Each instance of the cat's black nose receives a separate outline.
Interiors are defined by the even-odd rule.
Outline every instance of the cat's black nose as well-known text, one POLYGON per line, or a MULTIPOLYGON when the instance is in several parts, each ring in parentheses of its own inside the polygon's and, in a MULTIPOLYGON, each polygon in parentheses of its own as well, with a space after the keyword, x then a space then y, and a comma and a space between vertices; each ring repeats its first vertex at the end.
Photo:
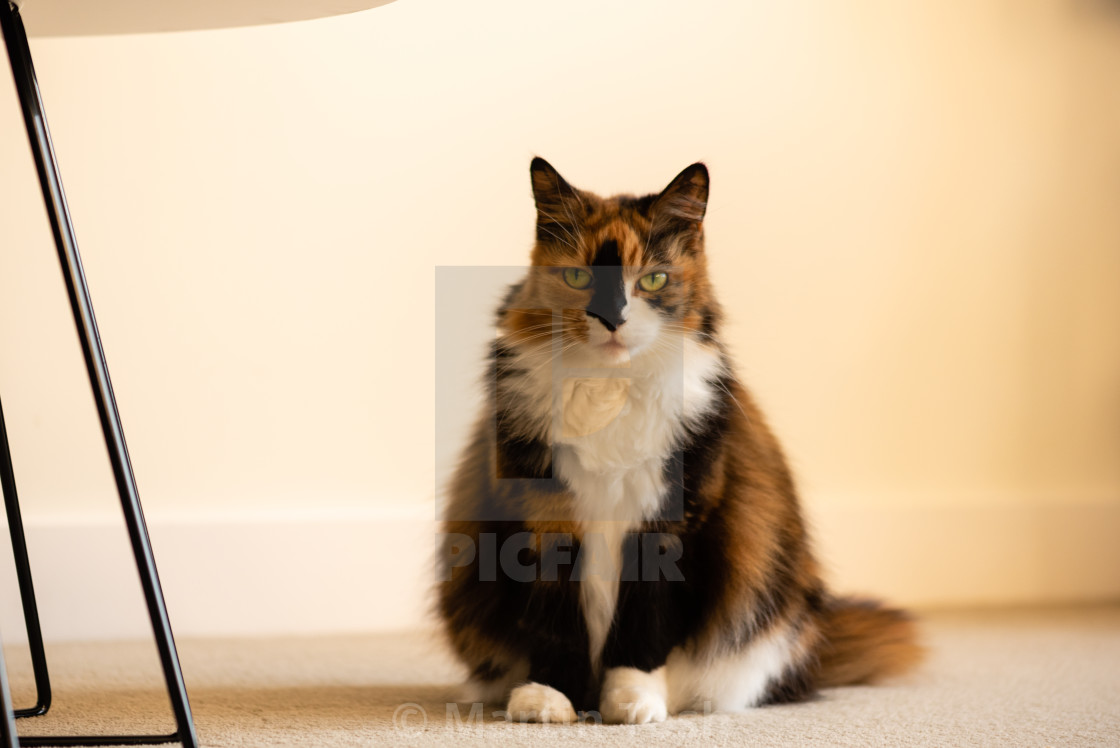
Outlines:
POLYGON ((598 319, 607 329, 610 332, 614 332, 625 322, 620 313, 614 314, 603 315, 587 309, 588 316, 598 319))
POLYGON ((614 239, 607 239, 597 251, 591 266, 595 278, 592 296, 586 310, 588 315, 597 319, 611 332, 615 331, 626 321, 623 312, 627 305, 626 291, 619 245, 614 239))

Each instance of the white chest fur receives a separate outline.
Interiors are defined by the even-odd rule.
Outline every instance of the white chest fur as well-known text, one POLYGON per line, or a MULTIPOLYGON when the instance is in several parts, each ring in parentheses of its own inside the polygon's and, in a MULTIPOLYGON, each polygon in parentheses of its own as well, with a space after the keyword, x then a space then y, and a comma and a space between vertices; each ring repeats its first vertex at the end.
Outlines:
POLYGON ((614 616, 618 590, 622 544, 627 532, 656 514, 666 490, 663 466, 689 423, 702 416, 714 403, 714 381, 721 372, 722 360, 718 350, 683 337, 680 345, 636 358, 629 367, 598 370, 568 369, 554 365, 540 368, 533 378, 540 404, 550 406, 551 440, 554 446, 554 469, 574 495, 573 517, 557 518, 578 521, 584 538, 581 565, 580 596, 590 640, 592 661, 597 664, 614 616))

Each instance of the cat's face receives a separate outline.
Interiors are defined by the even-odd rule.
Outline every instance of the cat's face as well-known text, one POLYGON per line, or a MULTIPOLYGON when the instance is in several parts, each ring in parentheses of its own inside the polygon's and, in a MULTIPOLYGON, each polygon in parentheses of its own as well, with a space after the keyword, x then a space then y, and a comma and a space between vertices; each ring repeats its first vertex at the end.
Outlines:
POLYGON ((703 247, 703 222, 709 185, 707 168, 698 163, 683 170, 662 193, 643 197, 617 196, 605 199, 571 187, 550 164, 537 157, 530 168, 537 209, 537 234, 530 275, 500 320, 506 334, 521 346, 560 346, 567 363, 578 366, 625 365, 640 356, 672 345, 684 335, 711 336, 718 312, 710 293, 703 247))

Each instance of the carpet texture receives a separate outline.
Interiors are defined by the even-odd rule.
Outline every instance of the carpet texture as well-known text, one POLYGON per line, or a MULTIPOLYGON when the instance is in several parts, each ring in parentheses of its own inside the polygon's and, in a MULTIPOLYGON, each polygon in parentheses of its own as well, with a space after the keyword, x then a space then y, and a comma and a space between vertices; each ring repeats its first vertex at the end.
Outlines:
MULTIPOLYGON (((920 672, 886 685, 828 690, 808 703, 761 708, 740 714, 678 717, 654 726, 514 725, 492 717, 493 704, 471 714, 471 705, 446 705, 461 674, 430 632, 315 639, 180 641, 180 651, 201 743, 205 746, 442 746, 446 745, 557 746, 711 745, 1068 746, 1120 746, 1120 606, 1052 610, 934 613, 922 616, 922 631, 931 656, 920 672)), ((173 729, 153 646, 142 642, 54 645, 48 651, 55 697, 49 716, 18 721, 22 735, 141 732, 169 732, 173 729)), ((33 701, 29 662, 20 647, 7 647, 17 707, 33 701)))

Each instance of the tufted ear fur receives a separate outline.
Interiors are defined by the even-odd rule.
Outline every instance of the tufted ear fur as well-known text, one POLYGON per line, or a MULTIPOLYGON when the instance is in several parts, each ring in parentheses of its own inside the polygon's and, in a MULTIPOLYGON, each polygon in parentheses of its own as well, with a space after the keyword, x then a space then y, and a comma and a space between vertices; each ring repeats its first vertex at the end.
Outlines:
POLYGON ((705 215, 709 191, 709 175, 705 164, 697 162, 682 171, 656 198, 651 212, 658 232, 672 233, 689 230, 698 230, 705 215))
POLYGON ((582 212, 583 199, 579 192, 566 181, 553 166, 541 157, 534 157, 530 167, 531 181, 534 198, 537 207, 538 227, 554 224, 562 224, 569 229, 582 212))

